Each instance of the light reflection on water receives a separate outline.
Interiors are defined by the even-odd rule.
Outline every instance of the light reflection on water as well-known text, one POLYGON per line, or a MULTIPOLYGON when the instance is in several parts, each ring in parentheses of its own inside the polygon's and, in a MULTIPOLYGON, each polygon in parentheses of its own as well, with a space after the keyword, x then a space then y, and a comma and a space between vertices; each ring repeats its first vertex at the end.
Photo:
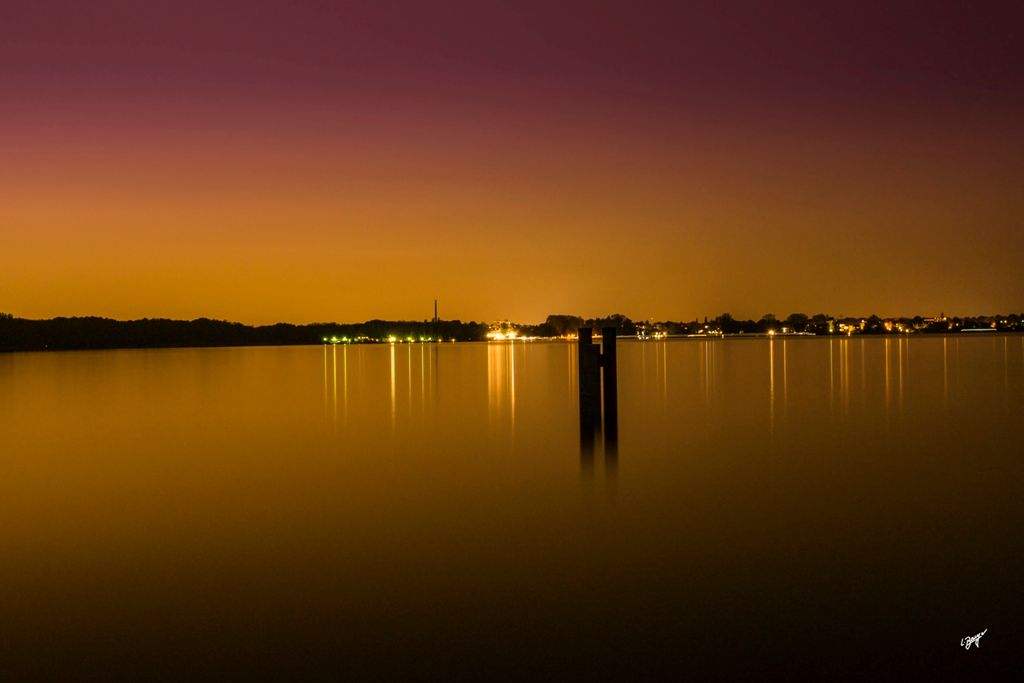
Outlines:
POLYGON ((652 673, 680 658, 791 663, 792 633, 801 633, 811 652, 871 650, 883 662, 911 654, 937 658, 946 640, 1007 622, 1021 562, 1019 425, 1024 409, 1024 337, 914 337, 620 341, 618 443, 581 444, 577 413, 576 348, 570 343, 421 344, 17 354, 0 355, 0 605, 3 671, 53 673, 57 661, 39 655, 38 643, 55 643, 82 672, 183 663, 317 674, 345 662, 352 670, 440 662, 573 665, 582 672, 652 673), (902 650, 878 652, 851 632, 902 636, 902 650))

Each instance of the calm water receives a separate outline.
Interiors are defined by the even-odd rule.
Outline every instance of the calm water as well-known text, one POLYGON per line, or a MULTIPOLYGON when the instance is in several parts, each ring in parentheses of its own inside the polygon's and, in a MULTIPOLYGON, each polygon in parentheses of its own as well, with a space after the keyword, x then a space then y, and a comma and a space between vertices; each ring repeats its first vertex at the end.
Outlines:
POLYGON ((980 670, 1019 665, 1022 559, 1022 420, 1024 416, 1024 337, 960 337, 619 342, 619 440, 617 458, 598 441, 593 453, 581 451, 573 344, 545 343, 146 350, 0 354, 0 676, 196 677, 212 673, 346 679, 405 674, 493 678, 496 673, 564 678, 660 677, 673 671, 768 676, 790 670, 879 674, 897 667, 980 670), (980 648, 964 651, 959 639, 986 630, 980 648))

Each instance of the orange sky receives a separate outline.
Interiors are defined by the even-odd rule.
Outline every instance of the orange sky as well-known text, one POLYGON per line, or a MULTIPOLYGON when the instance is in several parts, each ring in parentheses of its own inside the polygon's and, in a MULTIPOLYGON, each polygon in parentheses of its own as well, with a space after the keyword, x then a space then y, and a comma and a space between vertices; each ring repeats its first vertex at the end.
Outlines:
MULTIPOLYGON (((973 99, 958 85, 933 76, 926 89, 875 86, 866 100, 850 88, 820 91, 799 82, 778 93, 753 74, 724 72, 722 87, 708 87, 712 74, 690 78, 699 95, 675 86, 670 68, 636 87, 608 65, 606 53, 551 62, 549 74, 499 62, 476 42, 452 46, 452 60, 425 67, 375 63, 351 79, 358 50, 304 80, 276 73, 296 59, 289 51, 228 49, 212 55, 192 43, 197 28, 154 29, 139 46, 69 27, 58 35, 18 33, 0 75, 0 220, 5 267, 0 275, 0 309, 25 317, 92 314, 118 318, 207 316, 253 323, 430 317, 435 296, 444 318, 535 321, 556 312, 592 315, 622 312, 635 318, 686 319, 728 311, 741 318, 792 312, 881 315, 1004 312, 1024 309, 1021 269, 1024 168, 1018 101, 985 91, 973 99)), ((621 49, 637 69, 647 64, 641 35, 621 49)), ((395 50, 383 28, 379 45, 371 32, 359 50, 395 50)), ((544 17, 530 16, 536 41, 545 46, 544 17)), ((446 24, 440 30, 460 38, 467 29, 446 24)), ((275 31, 272 21, 258 30, 265 40, 275 31)), ((1019 74, 1006 70, 1001 77, 1012 85, 1019 74)))

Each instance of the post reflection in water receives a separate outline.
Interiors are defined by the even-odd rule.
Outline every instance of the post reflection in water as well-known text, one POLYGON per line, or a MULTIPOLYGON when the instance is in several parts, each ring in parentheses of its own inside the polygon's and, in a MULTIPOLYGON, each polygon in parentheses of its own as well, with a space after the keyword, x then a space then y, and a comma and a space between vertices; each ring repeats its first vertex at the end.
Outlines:
POLYGON ((593 474, 595 462, 595 455, 600 444, 605 475, 611 479, 617 475, 618 453, 618 422, 617 413, 611 410, 604 417, 580 415, 580 457, 581 473, 585 479, 589 479, 593 474))
POLYGON ((588 418, 581 411, 580 418, 580 461, 581 473, 585 479, 591 478, 594 468, 596 436, 600 426, 598 421, 592 418, 588 418))

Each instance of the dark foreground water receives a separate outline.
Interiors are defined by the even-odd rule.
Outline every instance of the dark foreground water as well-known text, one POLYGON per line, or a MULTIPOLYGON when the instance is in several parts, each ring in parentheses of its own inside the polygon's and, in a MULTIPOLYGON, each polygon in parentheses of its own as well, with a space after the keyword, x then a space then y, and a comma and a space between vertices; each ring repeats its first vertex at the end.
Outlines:
POLYGON ((362 680, 372 677, 462 678, 655 679, 686 675, 769 678, 788 671, 871 678, 892 674, 1011 672, 1020 667, 1024 504, 1024 337, 953 337, 619 342, 619 449, 580 450, 574 345, 554 342, 0 354, 0 678, 252 678, 362 680), (962 649, 960 640, 988 629, 977 648, 962 649))

